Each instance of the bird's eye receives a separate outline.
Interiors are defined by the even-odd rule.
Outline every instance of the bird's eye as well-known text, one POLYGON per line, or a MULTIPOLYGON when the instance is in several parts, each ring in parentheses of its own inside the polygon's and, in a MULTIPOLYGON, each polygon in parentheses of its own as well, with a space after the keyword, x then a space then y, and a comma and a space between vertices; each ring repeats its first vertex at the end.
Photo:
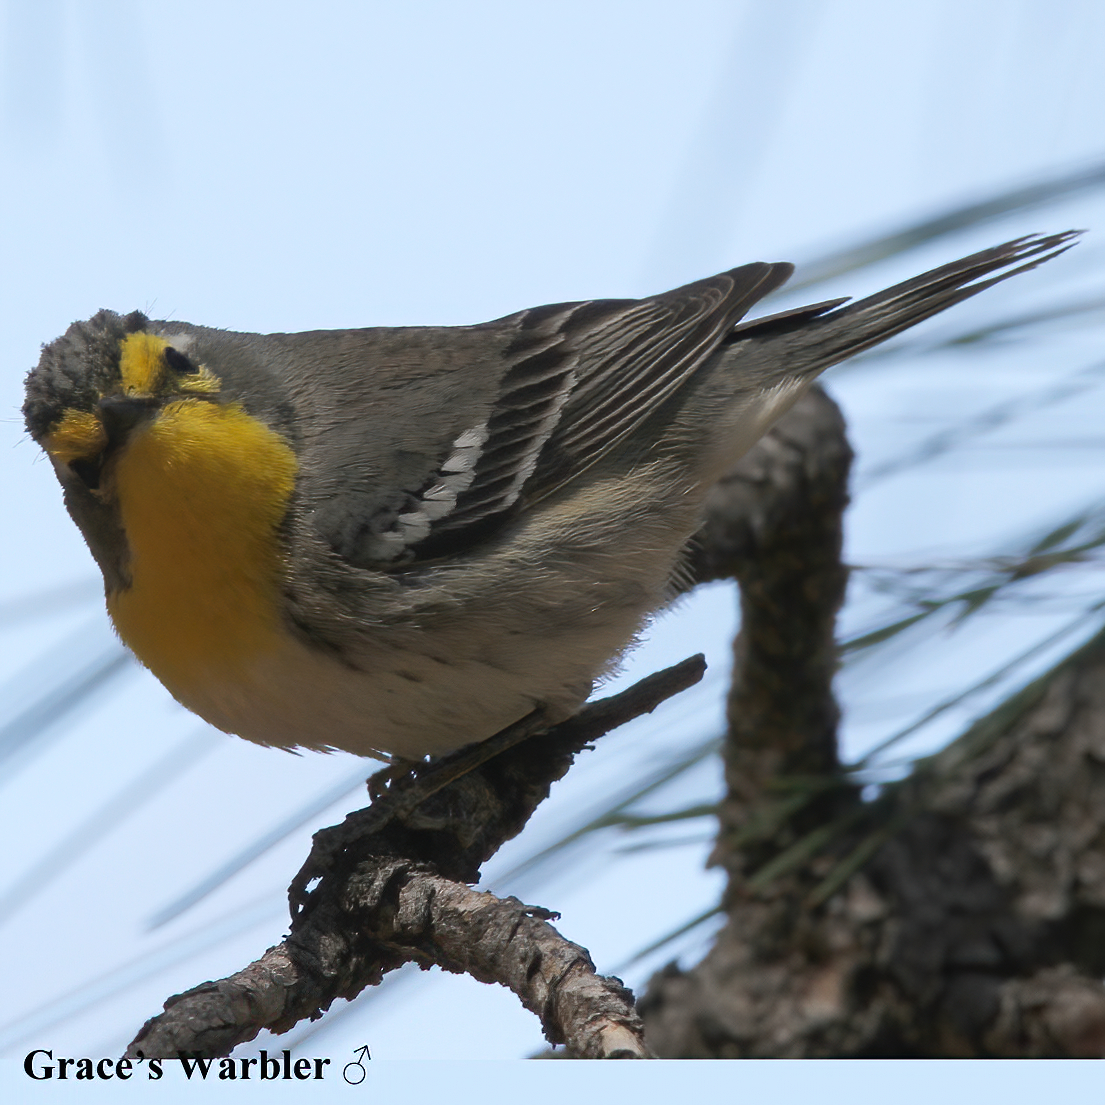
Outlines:
POLYGON ((199 366, 195 364, 186 356, 171 346, 167 346, 164 352, 165 361, 169 368, 179 375, 191 375, 199 372, 199 366))
POLYGON ((91 490, 98 490, 102 469, 102 456, 91 460, 87 459, 76 459, 70 462, 69 466, 72 472, 91 490))

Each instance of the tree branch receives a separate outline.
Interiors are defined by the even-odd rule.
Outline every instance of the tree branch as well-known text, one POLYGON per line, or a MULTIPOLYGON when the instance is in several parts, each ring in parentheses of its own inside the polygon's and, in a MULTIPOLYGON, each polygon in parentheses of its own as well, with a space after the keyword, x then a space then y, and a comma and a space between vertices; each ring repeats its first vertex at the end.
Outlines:
POLYGON ((844 596, 848 573, 841 562, 842 516, 848 502, 847 486, 852 456, 840 411, 821 389, 813 389, 715 488, 708 501, 707 526, 702 536, 709 554, 710 575, 723 572, 740 582, 741 628, 735 646, 734 678, 729 700, 729 729, 726 754, 731 799, 740 804, 759 800, 751 792, 779 774, 819 774, 837 771, 836 732, 839 714, 831 686, 837 665, 835 618, 844 596))
POLYGON ((1057 1057, 1105 1055, 1105 768, 1105 632, 973 727, 869 804, 839 775, 834 744, 835 708, 828 699, 832 665, 826 637, 844 579, 831 512, 843 508, 848 451, 842 425, 818 396, 797 419, 779 423, 757 455, 749 454, 717 493, 706 533, 703 572, 734 572, 742 585, 742 617, 726 751, 728 788, 715 857, 730 873, 726 923, 704 960, 688 972, 671 965, 654 978, 639 1005, 651 1045, 660 1055, 690 1057, 958 1056, 1057 1057), (755 488, 769 485, 779 490, 761 501, 755 488))
POLYGON ((205 983, 165 1002, 165 1012, 145 1023, 127 1054, 175 1058, 180 1053, 223 1056, 265 1028, 282 1033, 304 1018, 316 1019, 337 997, 351 998, 406 962, 433 965, 507 986, 540 1018, 547 1038, 580 1057, 643 1057, 648 1054, 631 993, 617 980, 598 976, 586 951, 564 939, 548 922, 554 913, 470 889, 483 862, 519 831, 577 755, 593 741, 698 681, 706 668, 700 655, 641 681, 623 693, 585 706, 575 717, 542 733, 540 741, 527 739, 543 728, 539 718, 526 719, 482 745, 472 746, 392 783, 368 808, 349 815, 342 825, 317 833, 311 855, 291 887, 292 921, 290 936, 246 968, 221 981, 205 983))

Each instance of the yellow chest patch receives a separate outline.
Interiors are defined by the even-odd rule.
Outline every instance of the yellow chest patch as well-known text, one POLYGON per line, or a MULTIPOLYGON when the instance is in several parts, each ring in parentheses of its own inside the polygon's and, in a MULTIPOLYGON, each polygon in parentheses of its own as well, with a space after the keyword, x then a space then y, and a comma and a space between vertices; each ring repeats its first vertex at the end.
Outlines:
POLYGON ((212 679, 231 678, 280 646, 282 555, 276 534, 294 487, 296 458, 285 440, 237 406, 189 398, 167 404, 153 421, 136 431, 114 463, 113 485, 130 551, 131 586, 108 597, 108 610, 122 638, 172 692, 186 696, 212 679))

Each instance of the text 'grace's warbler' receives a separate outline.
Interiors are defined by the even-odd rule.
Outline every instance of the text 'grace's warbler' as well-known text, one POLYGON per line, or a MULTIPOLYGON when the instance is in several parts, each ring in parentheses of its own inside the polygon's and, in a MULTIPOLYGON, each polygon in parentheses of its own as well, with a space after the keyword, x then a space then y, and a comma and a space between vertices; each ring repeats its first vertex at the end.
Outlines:
POLYGON ((55 465, 65 500, 104 575, 108 609, 120 636, 180 702, 219 728, 263 744, 418 757, 481 740, 537 708, 554 720, 572 713, 673 589, 670 585, 711 484, 765 432, 821 371, 1008 277, 1061 253, 1074 234, 1022 239, 963 259, 845 307, 841 299, 741 323, 750 307, 790 277, 791 264, 751 264, 651 298, 546 305, 476 326, 383 328, 254 335, 101 311, 48 345, 27 380, 26 423, 55 465))

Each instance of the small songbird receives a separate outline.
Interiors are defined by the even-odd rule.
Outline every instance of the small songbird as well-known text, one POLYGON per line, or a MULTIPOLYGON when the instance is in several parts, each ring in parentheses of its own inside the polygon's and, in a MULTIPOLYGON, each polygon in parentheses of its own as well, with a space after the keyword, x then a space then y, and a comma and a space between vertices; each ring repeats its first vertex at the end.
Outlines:
POLYGON ((929 272, 851 305, 840 299, 743 322, 753 304, 788 280, 791 264, 753 263, 644 300, 594 300, 537 307, 477 326, 356 329, 256 336, 102 310, 48 345, 27 379, 24 412, 29 432, 52 459, 68 508, 103 573, 108 611, 121 638, 180 702, 216 727, 263 744, 418 758, 484 739, 537 708, 554 721, 574 712, 672 590, 671 584, 711 486, 827 368, 1070 246, 1074 232, 1010 242, 929 272))

